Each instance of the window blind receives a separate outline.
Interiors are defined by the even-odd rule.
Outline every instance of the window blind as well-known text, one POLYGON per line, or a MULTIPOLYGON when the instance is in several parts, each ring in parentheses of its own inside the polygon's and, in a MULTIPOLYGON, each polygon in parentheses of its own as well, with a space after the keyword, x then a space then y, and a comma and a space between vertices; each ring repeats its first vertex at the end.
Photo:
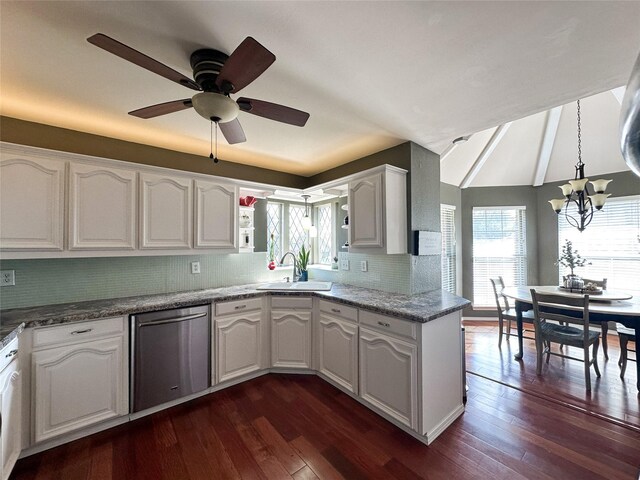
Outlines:
POLYGON ((507 286, 526 285, 527 273, 526 230, 526 207, 473 207, 473 302, 474 306, 484 307, 495 306, 495 299, 489 278, 493 277, 502 276, 507 286))
MULTIPOLYGON (((576 274, 590 279, 599 280, 607 277, 607 288, 612 289, 640 291, 640 196, 609 198, 603 209, 595 212, 591 222, 584 231, 580 232, 569 224, 563 212, 558 216, 558 235, 559 255, 566 240, 570 240, 581 256, 592 264, 574 270, 576 274)), ((571 272, 568 268, 559 266, 559 283, 563 276, 571 272)))
POLYGON ((456 253, 455 220, 455 206, 442 204, 440 209, 442 240, 441 268, 442 274, 442 289, 455 294, 457 285, 456 278, 456 253))

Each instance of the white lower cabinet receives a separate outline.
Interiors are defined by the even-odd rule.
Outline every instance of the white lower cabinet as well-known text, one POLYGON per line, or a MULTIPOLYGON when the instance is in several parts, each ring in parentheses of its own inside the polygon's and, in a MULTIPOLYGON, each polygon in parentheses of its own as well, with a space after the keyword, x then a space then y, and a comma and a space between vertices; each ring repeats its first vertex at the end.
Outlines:
POLYGON ((342 320, 321 311, 319 315, 318 340, 318 370, 329 379, 344 388, 356 394, 358 393, 358 328, 357 324, 342 320))
MULTIPOLYGON (((1 460, 0 478, 4 480, 8 478, 21 450, 22 435, 21 437, 22 419, 21 411, 22 401, 21 393, 22 387, 22 377, 17 358, 13 358, 11 362, 7 365, 0 369, 0 416, 1 420, 0 433, 1 440, 0 444, 1 460)), ((16 356, 17 343, 2 350, 2 360, 16 356)))
POLYGON ((416 345, 392 337, 361 326, 360 331, 360 349, 359 360, 360 382, 360 397, 381 411, 414 430, 418 430, 418 349, 416 345))
MULTIPOLYGON (((215 323, 217 382, 223 382, 262 369, 263 336, 262 315, 261 309, 256 311, 216 318, 215 323)), ((220 304, 216 308, 220 310, 220 304)))
POLYGON ((271 367, 296 368, 311 368, 311 321, 312 315, 311 311, 286 310, 272 310, 271 315, 271 367))
MULTIPOLYGON (((94 340, 37 351, 32 354, 32 364, 34 411, 33 426, 35 443, 112 418, 128 414, 128 395, 127 354, 124 335, 110 338, 94 340)), ((85 333, 79 326, 77 332, 85 333)))

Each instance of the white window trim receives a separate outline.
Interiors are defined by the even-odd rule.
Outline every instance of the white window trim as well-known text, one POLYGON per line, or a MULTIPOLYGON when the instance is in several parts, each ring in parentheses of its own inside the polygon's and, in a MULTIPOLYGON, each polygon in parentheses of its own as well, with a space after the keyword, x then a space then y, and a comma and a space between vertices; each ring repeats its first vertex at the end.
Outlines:
MULTIPOLYGON (((528 274, 528 254, 526 206, 518 205, 504 205, 500 206, 474 206, 472 209, 472 226, 473 224, 473 213, 477 210, 487 211, 494 210, 518 210, 525 211, 524 224, 524 235, 523 239, 524 243, 524 263, 523 267, 524 273, 524 284, 527 284, 528 274)), ((475 294, 475 256, 473 252, 475 240, 475 232, 472 231, 472 268, 473 276, 472 287, 473 307, 475 310, 490 309, 495 309, 491 301, 491 305, 483 304, 476 305, 475 294)), ((490 279, 486 279, 487 285, 490 279)))

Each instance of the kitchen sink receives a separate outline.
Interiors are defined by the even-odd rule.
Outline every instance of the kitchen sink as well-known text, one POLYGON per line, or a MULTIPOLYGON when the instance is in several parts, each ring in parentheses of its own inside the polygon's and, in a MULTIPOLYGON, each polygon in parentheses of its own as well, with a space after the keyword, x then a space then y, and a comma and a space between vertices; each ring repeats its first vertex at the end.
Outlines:
POLYGON ((289 290, 298 291, 329 291, 332 287, 332 282, 310 281, 306 282, 280 282, 263 284, 257 287, 258 290, 262 290, 285 291, 289 290))

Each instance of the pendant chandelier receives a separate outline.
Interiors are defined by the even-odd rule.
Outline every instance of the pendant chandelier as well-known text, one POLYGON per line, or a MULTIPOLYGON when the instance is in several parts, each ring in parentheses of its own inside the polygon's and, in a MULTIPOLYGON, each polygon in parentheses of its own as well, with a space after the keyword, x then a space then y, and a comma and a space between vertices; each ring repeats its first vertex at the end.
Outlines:
POLYGON ((575 175, 574 180, 569 180, 566 184, 559 186, 564 196, 564 199, 554 199, 549 201, 554 211, 559 215, 564 207, 564 214, 568 223, 582 232, 591 221, 595 210, 601 210, 610 194, 605 194, 606 187, 612 180, 590 180, 584 176, 584 164, 581 158, 581 129, 580 102, 578 99, 577 104, 577 117, 578 161, 575 167, 575 175), (595 192, 591 196, 586 182, 590 182, 595 192), (575 212, 569 210, 574 204, 576 208, 575 212))

